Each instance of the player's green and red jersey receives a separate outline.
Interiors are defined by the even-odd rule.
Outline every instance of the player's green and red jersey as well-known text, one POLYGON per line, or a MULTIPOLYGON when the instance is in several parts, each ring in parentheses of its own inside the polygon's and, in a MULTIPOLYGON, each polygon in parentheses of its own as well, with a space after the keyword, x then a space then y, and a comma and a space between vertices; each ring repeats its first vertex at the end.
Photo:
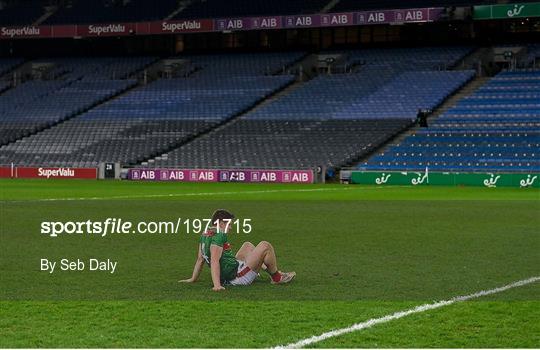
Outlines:
POLYGON ((238 267, 238 263, 231 249, 226 233, 220 232, 216 229, 212 228, 201 235, 200 240, 202 256, 208 265, 210 266, 211 257, 210 248, 212 244, 222 247, 223 249, 222 255, 220 259, 220 275, 222 282, 233 280, 236 276, 238 267))

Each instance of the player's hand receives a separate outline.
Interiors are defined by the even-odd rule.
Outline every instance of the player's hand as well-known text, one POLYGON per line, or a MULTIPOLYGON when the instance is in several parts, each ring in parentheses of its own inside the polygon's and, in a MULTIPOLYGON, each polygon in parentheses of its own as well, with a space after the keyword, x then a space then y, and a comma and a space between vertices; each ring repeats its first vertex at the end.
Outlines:
POLYGON ((212 289, 212 290, 217 292, 225 290, 226 289, 222 286, 214 286, 212 289))
POLYGON ((187 279, 180 280, 177 282, 184 283, 193 283, 196 281, 192 278, 187 279))

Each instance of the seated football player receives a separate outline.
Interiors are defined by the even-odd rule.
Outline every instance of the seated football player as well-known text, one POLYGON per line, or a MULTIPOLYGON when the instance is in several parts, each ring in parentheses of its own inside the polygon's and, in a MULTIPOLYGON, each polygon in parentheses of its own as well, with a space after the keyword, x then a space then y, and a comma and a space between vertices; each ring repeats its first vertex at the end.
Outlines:
POLYGON ((197 258, 193 270, 192 277, 178 282, 192 283, 197 281, 205 262, 210 268, 214 291, 225 290, 224 285, 249 285, 256 279, 260 270, 264 270, 270 275, 272 284, 282 284, 290 282, 295 276, 296 272, 282 272, 278 270, 276 256, 273 246, 268 242, 262 241, 256 246, 249 242, 245 242, 235 256, 228 242, 227 233, 235 216, 226 210, 220 209, 213 213, 211 221, 215 226, 202 234, 199 241, 197 258))

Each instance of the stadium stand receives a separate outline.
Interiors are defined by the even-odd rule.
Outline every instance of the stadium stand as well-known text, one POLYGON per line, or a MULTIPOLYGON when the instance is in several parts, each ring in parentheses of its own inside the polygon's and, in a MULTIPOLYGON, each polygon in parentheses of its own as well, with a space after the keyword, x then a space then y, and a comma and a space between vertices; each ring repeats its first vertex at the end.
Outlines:
POLYGON ((373 147, 387 140, 388 136, 400 131, 409 124, 403 121, 389 120, 370 121, 366 120, 351 120, 347 121, 335 120, 254 120, 241 118, 223 129, 205 135, 172 152, 158 158, 149 164, 158 167, 186 167, 190 168, 223 167, 245 168, 250 167, 268 168, 279 167, 312 167, 318 165, 338 165, 353 161, 362 150, 367 152, 373 147))
POLYGON ((238 76, 257 76, 287 73, 286 69, 292 64, 304 57, 306 53, 300 52, 288 52, 286 53, 245 54, 226 54, 204 55, 186 55, 182 57, 191 61, 189 62, 195 69, 201 71, 196 75, 199 77, 205 77, 211 79, 223 77, 238 76))
POLYGON ((12 84, 8 81, 0 81, 0 93, 1 93, 8 89, 11 85, 12 84))
POLYGON ((376 9, 390 9, 411 8, 430 7, 453 6, 467 6, 493 3, 496 1, 484 0, 469 1, 463 0, 442 0, 444 1, 428 0, 398 1, 394 0, 364 0, 360 1, 356 0, 341 0, 330 10, 333 12, 341 12, 376 9))
POLYGON ((192 4, 174 17, 180 19, 205 18, 213 18, 242 16, 273 15, 304 14, 318 13, 330 0, 312 0, 308 2, 300 0, 275 0, 271 1, 261 0, 230 0, 225 2, 220 0, 195 0, 192 4))
POLYGON ((60 78, 66 80, 84 79, 87 80, 120 79, 125 79, 130 78, 158 59, 157 57, 151 56, 142 56, 138 57, 121 58, 115 57, 89 58, 63 58, 54 60, 56 65, 54 70, 50 72, 53 78, 60 78))
POLYGON ((36 64, 47 62, 53 65, 49 75, 60 78, 56 80, 30 80, 9 90, 0 96, 0 144, 5 144, 41 130, 80 113, 113 96, 135 85, 136 80, 114 80, 106 77, 117 76, 122 79, 145 66, 153 58, 86 58, 82 59, 72 58, 35 61, 36 64))
POLYGON ((161 79, 134 90, 68 121, 32 136, 0 148, 0 163, 8 163, 63 166, 95 166, 104 160, 132 164, 159 154, 205 130, 241 113, 268 95, 292 82, 295 77, 287 75, 266 75, 262 74, 269 66, 278 68, 288 59, 291 63, 298 58, 298 53, 269 55, 223 55, 211 56, 198 60, 192 57, 192 64, 201 68, 185 79, 161 79), (219 69, 220 75, 214 75, 214 69, 219 69))
POLYGON ((160 0, 158 5, 155 1, 145 0, 131 0, 127 2, 94 0, 90 1, 80 0, 74 0, 70 6, 60 8, 43 23, 48 24, 92 23, 128 22, 158 20, 163 19, 174 11, 178 6, 178 0, 160 0))
POLYGON ((15 67, 24 62, 24 60, 19 58, 0 58, 0 77, 7 73, 15 67))
POLYGON ((452 170, 461 171, 540 171, 540 70, 535 70, 502 71, 471 95, 464 98, 438 118, 426 129, 421 129, 405 139, 399 144, 359 165, 362 169, 383 169, 415 170, 424 169, 427 165, 430 169, 446 171, 452 170))
POLYGON ((417 113, 419 108, 426 109, 432 109, 442 103, 445 98, 474 76, 474 71, 414 71, 403 73, 374 93, 350 104, 334 114, 333 118, 372 118, 375 114, 380 118, 396 118, 414 119, 417 113))
POLYGON ((527 47, 528 52, 527 53, 526 61, 524 65, 526 67, 536 66, 536 67, 540 66, 540 44, 531 44, 527 45, 527 47))
POLYGON ((1 106, 2 122, 0 130, 0 143, 5 144, 21 137, 55 124, 81 112, 100 102, 113 96, 135 84, 133 80, 118 81, 77 81, 67 84, 59 82, 31 82, 18 87, 1 96, 2 102, 1 106))
POLYGON ((4 92, 9 89, 12 85, 12 80, 9 74, 10 71, 25 61, 22 59, 0 58, 0 94, 4 92))
MULTIPOLYGON (((391 49, 356 50, 347 52, 347 66, 357 66, 356 74, 320 75, 282 98, 278 101, 268 104, 252 113, 250 117, 255 118, 303 118, 322 119, 333 117, 351 119, 361 118, 362 109, 357 104, 369 97, 379 89, 400 74, 409 71, 432 70, 450 66, 471 51, 471 47, 451 47, 449 48, 391 49), (351 104, 355 108, 350 108, 351 104)), ((457 72, 440 72, 432 71, 433 76, 448 76, 463 77, 457 72)), ((412 74, 413 79, 418 79, 422 74, 416 75, 412 74)), ((396 91, 400 91, 399 86, 395 86, 396 91)), ((405 76, 404 84, 408 84, 405 76)))
POLYGON ((264 104, 224 127, 220 128, 154 160, 144 165, 162 167, 274 167, 283 166, 312 167, 322 165, 333 167, 341 166, 370 152, 394 135, 412 124, 411 105, 415 113, 418 108, 432 108, 472 76, 471 72, 450 71, 446 72, 411 72, 416 69, 429 67, 436 68, 442 63, 449 66, 465 55, 471 48, 457 48, 444 48, 381 50, 350 52, 349 60, 365 62, 355 74, 322 75, 300 85, 288 93, 264 104), (370 109, 368 114, 363 111, 364 106, 355 104, 371 96, 389 95, 388 99, 394 99, 399 93, 402 100, 411 100, 410 104, 389 111, 385 105, 370 109), (402 93, 403 84, 411 84, 411 80, 417 84, 432 83, 435 88, 409 89, 402 93), (410 75, 398 75, 410 69, 410 75), (408 60, 402 60, 405 54, 408 60))
POLYGON ((4 26, 15 25, 28 25, 34 23, 44 12, 43 1, 37 0, 28 0, 26 1, 21 1, 10 3, 5 7, 0 9, 0 25, 4 26))

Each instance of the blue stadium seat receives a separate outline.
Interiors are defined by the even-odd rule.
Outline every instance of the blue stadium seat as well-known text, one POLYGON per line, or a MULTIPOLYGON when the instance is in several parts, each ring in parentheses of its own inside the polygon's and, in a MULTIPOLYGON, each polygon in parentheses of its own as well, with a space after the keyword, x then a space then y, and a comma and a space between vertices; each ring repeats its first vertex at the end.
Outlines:
POLYGON ((438 118, 426 129, 421 129, 384 153, 375 156, 358 166, 369 169, 421 169, 427 166, 434 170, 451 170, 474 171, 478 170, 501 171, 540 171, 540 71, 520 70, 518 71, 503 71, 477 90, 470 96, 464 98, 438 118))

